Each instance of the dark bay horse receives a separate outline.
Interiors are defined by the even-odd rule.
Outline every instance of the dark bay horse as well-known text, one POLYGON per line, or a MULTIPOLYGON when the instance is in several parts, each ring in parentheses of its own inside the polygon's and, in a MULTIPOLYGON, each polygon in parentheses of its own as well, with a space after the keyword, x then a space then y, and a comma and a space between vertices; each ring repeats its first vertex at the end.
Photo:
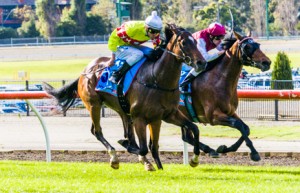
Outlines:
MULTIPOLYGON (((264 71, 268 70, 270 67, 271 61, 260 49, 258 44, 249 36, 243 37, 239 34, 233 31, 235 37, 233 41, 228 40, 229 45, 225 46, 228 48, 223 56, 214 61, 215 65, 212 69, 198 75, 191 83, 191 92, 192 106, 194 110, 194 118, 187 110, 184 106, 180 106, 180 110, 189 117, 191 121, 203 123, 208 123, 212 125, 222 125, 234 128, 240 131, 242 136, 238 140, 237 142, 230 147, 222 144, 217 150, 218 153, 224 153, 236 151, 244 141, 251 151, 250 157, 254 161, 259 161, 260 157, 249 138, 250 130, 248 126, 240 119, 236 113, 236 110, 238 106, 237 87, 239 78, 243 65, 258 68, 264 71)), ((183 139, 189 143, 193 142, 193 138, 190 132, 188 131, 182 132, 183 136, 183 139)), ((207 146, 200 143, 200 149, 207 153, 214 153, 214 150, 207 146)))
POLYGON ((101 73, 98 69, 103 69, 109 59, 104 57, 96 59, 89 64, 78 79, 59 89, 55 89, 46 83, 44 85, 45 90, 51 95, 55 97, 66 110, 78 93, 89 113, 92 119, 92 133, 107 149, 111 157, 110 162, 112 167, 116 169, 119 168, 119 162, 115 150, 104 137, 100 126, 101 108, 103 104, 115 110, 122 118, 125 134, 125 138, 129 138, 128 140, 132 148, 129 152, 138 154, 141 162, 145 165, 145 169, 150 171, 155 170, 151 163, 145 157, 148 152, 146 133, 146 126, 148 125, 150 132, 150 150, 158 168, 162 170, 162 165, 157 151, 159 135, 162 120, 184 128, 192 133, 194 140, 194 154, 190 161, 190 165, 194 167, 198 165, 199 153, 199 131, 196 125, 194 124, 178 110, 179 94, 178 85, 183 61, 196 68, 206 63, 204 59, 196 47, 196 43, 191 34, 183 29, 173 25, 168 25, 165 29, 166 38, 168 43, 162 57, 156 62, 147 61, 143 64, 133 82, 126 95, 126 99, 130 102, 130 116, 123 111, 119 103, 118 98, 103 92, 96 92, 95 89, 98 79, 101 73), (132 126, 134 128, 139 141, 139 148, 135 142, 132 126))

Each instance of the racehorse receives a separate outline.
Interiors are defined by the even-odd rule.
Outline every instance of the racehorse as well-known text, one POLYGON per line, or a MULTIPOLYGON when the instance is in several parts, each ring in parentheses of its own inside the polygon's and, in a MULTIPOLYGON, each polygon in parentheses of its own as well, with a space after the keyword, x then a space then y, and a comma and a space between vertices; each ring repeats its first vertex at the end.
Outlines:
MULTIPOLYGON (((244 37, 234 31, 233 32, 235 38, 227 39, 226 50, 225 54, 209 64, 207 66, 215 66, 200 74, 191 82, 191 94, 190 92, 192 110, 187 110, 186 106, 180 105, 179 109, 192 121, 207 124, 228 126, 236 129, 241 132, 241 136, 236 143, 229 147, 222 145, 217 148, 217 153, 224 153, 236 151, 244 141, 251 151, 250 156, 253 161, 259 161, 260 157, 249 138, 250 130, 248 126, 242 121, 236 113, 236 110, 238 106, 237 87, 239 78, 243 65, 250 66, 260 69, 262 71, 266 71, 270 68, 271 62, 269 58, 260 50, 259 44, 254 41, 249 35, 244 37)), ((189 143, 193 142, 193 137, 189 131, 184 131, 182 134, 182 138, 189 143)), ((210 147, 200 143, 200 148, 206 153, 214 154, 215 152, 210 147)))
POLYGON ((98 79, 101 74, 101 69, 105 68, 109 58, 103 57, 93 60, 85 69, 78 79, 66 85, 59 89, 55 89, 45 82, 44 87, 47 93, 55 97, 65 110, 67 109, 78 94, 90 114, 92 121, 92 133, 106 148, 110 156, 110 163, 112 168, 119 169, 119 161, 115 150, 104 137, 100 126, 101 108, 103 104, 111 108, 117 112, 122 119, 124 128, 125 138, 129 138, 128 151, 139 155, 139 160, 145 165, 145 169, 149 171, 155 170, 151 163, 147 160, 146 155, 148 151, 146 135, 146 126, 148 125, 150 132, 150 150, 159 170, 163 168, 158 153, 158 136, 160 129, 162 120, 184 128, 191 131, 194 139, 194 154, 190 161, 190 165, 194 167, 198 165, 199 153, 199 128, 178 110, 179 95, 180 93, 178 87, 182 64, 184 62, 196 68, 200 65, 205 65, 206 62, 196 47, 196 43, 191 34, 187 31, 172 24, 168 24, 165 29, 167 45, 160 59, 155 62, 146 60, 139 70, 125 97, 128 101, 130 105, 130 115, 126 114, 119 103, 118 98, 103 92, 96 92, 95 89, 98 79), (135 142, 132 126, 134 127, 139 141, 139 148, 135 142))

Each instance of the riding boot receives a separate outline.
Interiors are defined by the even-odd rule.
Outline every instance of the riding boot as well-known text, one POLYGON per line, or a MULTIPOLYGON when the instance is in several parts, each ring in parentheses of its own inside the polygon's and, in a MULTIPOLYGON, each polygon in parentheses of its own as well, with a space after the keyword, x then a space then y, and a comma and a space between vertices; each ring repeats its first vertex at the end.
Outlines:
POLYGON ((191 73, 189 73, 185 78, 181 84, 180 85, 180 90, 184 93, 188 92, 188 86, 191 81, 195 79, 195 76, 191 73))
POLYGON ((108 79, 112 82, 116 84, 118 84, 118 83, 123 76, 131 67, 127 62, 124 62, 123 66, 119 69, 117 71, 113 72, 110 78, 108 79))

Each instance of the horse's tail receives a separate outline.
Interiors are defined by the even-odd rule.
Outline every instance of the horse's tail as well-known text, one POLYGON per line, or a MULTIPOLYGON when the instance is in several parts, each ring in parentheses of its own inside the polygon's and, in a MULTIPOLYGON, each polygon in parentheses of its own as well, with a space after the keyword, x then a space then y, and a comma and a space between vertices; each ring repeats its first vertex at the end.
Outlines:
POLYGON ((43 82, 43 87, 46 92, 50 95, 54 97, 57 101, 59 106, 61 106, 63 111, 66 112, 74 103, 78 95, 77 93, 79 77, 77 79, 73 81, 58 89, 56 89, 47 83, 45 82, 43 82))

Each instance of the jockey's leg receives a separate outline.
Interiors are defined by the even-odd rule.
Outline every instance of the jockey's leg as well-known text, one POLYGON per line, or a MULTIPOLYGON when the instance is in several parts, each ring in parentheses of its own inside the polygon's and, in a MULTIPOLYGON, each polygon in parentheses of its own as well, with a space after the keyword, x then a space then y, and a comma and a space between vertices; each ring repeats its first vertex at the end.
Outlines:
POLYGON ((183 92, 188 92, 188 84, 192 82, 199 73, 203 71, 198 72, 197 73, 193 67, 185 78, 180 85, 180 90, 183 92))
POLYGON ((144 55, 142 51, 134 47, 128 46, 120 46, 115 54, 117 59, 123 60, 125 61, 122 67, 113 73, 109 80, 116 84, 118 83, 123 76, 131 67, 132 66, 140 60, 144 55))
POLYGON ((112 76, 108 79, 112 82, 116 84, 118 83, 123 76, 131 67, 131 66, 125 61, 123 65, 116 71, 112 73, 112 76))

